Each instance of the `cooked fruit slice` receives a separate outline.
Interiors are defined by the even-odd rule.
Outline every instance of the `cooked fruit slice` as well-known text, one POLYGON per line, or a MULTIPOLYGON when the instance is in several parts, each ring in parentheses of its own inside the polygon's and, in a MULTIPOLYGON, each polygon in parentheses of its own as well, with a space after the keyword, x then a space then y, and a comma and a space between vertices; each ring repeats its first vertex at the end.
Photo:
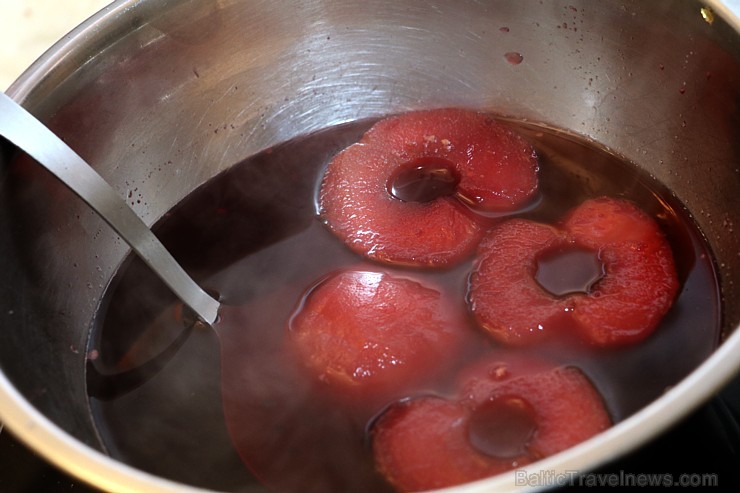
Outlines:
POLYGON ((460 371, 456 379, 457 394, 459 399, 477 403, 485 401, 492 389, 505 382, 527 375, 546 372, 553 368, 553 363, 535 356, 519 353, 512 349, 508 349, 504 351, 499 350, 493 351, 475 362, 468 365, 460 371))
POLYGON ((446 196, 424 202, 404 202, 392 196, 386 183, 398 164, 389 164, 387 153, 360 143, 348 148, 334 158, 324 177, 320 200, 321 214, 330 229, 354 251, 377 261, 394 264, 438 267, 454 263, 471 254, 483 234, 483 227, 454 197, 446 196))
POLYGON ((537 161, 532 148, 526 141, 489 117, 472 111, 445 109, 409 113, 380 121, 366 133, 360 141, 341 152, 329 164, 323 180, 319 199, 320 215, 332 231, 357 253, 382 262, 419 266, 444 266, 458 261, 473 252, 483 233, 482 217, 471 212, 471 208, 486 212, 504 213, 514 211, 529 201, 537 188, 537 161))
POLYGON ((377 123, 364 136, 360 142, 385 150, 395 164, 412 162, 417 159, 430 158, 449 161, 460 176, 457 194, 476 209, 491 212, 508 212, 520 208, 530 200, 538 185, 537 175, 538 165, 535 153, 531 145, 519 135, 487 115, 469 110, 457 109, 440 109, 412 112, 387 118, 377 123))
POLYGON ((511 345, 525 345, 537 342, 554 329, 559 316, 564 315, 565 301, 548 294, 535 280, 537 257, 540 252, 566 242, 564 235, 553 227, 530 221, 515 219, 498 225, 481 243, 478 258, 470 279, 470 307, 480 325, 498 341, 511 345))
POLYGON ((466 428, 471 414, 468 409, 455 402, 433 397, 427 397, 400 402, 389 408, 374 425, 372 436, 373 451, 377 469, 399 492, 410 492, 447 487, 486 477, 511 468, 512 460, 497 460, 475 450, 469 442, 466 428))
POLYGON ((578 297, 572 314, 587 339, 598 345, 604 346, 638 342, 652 333, 671 306, 678 291, 679 285, 671 249, 658 226, 649 216, 632 204, 626 201, 603 198, 589 201, 574 210, 566 219, 564 226, 575 243, 598 250, 606 273, 587 296, 578 297))
POLYGON ((385 273, 364 271, 342 271, 327 278, 309 293, 290 324, 292 342, 301 358, 318 379, 342 395, 352 399, 362 396, 363 400, 384 397, 400 398, 409 387, 432 377, 445 367, 445 362, 452 361, 463 339, 464 324, 456 310, 444 300, 439 291, 424 286, 412 280, 391 276, 385 273))
POLYGON ((398 403, 390 407, 375 424, 372 431, 373 452, 378 469, 398 491, 418 491, 456 485, 504 472, 519 467, 569 448, 608 428, 611 421, 600 396, 580 370, 570 367, 560 367, 545 371, 537 371, 513 378, 491 379, 478 374, 473 387, 482 392, 481 382, 487 381, 491 384, 486 393, 465 394, 456 401, 427 397, 398 403))
MULTIPOLYGON (((577 332, 591 344, 599 346, 616 346, 640 341, 653 332, 671 305, 678 289, 678 282, 671 250, 656 222, 630 202, 608 198, 599 198, 585 202, 568 214, 560 229, 526 220, 511 220, 499 225, 482 241, 470 285, 470 307, 480 325, 497 340, 510 345, 526 345, 542 340, 559 331, 577 332), (550 263, 553 252, 560 254, 577 253, 576 262, 584 262, 582 255, 589 252, 601 263, 603 275, 593 282, 585 283, 583 290, 561 294, 547 289, 537 280, 538 263, 547 256, 550 263)), ((566 264, 560 269, 571 269, 575 266, 566 264)))

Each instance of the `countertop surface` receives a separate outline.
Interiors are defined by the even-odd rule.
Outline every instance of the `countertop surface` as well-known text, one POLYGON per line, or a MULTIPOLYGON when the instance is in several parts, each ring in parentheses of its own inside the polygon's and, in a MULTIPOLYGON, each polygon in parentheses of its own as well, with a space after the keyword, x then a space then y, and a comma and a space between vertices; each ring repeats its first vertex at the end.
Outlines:
POLYGON ((113 0, 0 0, 0 90, 6 90, 17 77, 58 40, 96 12, 110 4, 113 0))

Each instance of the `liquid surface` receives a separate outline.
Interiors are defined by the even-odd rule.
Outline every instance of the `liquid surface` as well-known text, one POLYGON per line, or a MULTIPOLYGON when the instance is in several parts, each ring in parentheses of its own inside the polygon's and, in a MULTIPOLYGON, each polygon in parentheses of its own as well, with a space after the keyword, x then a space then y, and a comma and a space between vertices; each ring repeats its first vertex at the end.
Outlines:
POLYGON ((517 457, 526 455, 529 442, 537 430, 534 410, 523 400, 515 398, 501 398, 484 404, 473 412, 469 423, 468 436, 471 445, 479 451, 492 457, 504 459, 517 457))
POLYGON ((540 286, 550 293, 556 296, 563 296, 574 293, 589 293, 592 286, 604 276, 604 268, 596 252, 581 248, 567 246, 546 252, 537 258, 537 270, 535 274, 535 279, 540 286))
POLYGON ((390 178, 388 188, 392 196, 406 202, 428 202, 441 197, 453 195, 460 180, 459 174, 455 170, 453 164, 446 160, 432 157, 428 157, 414 160, 401 166, 390 178))
MULTIPOLYGON (((376 411, 342 413, 331 399, 319 392, 298 363, 286 353, 284 343, 288 321, 308 289, 327 273, 343 268, 362 266, 365 261, 343 246, 316 218, 316 192, 325 166, 332 156, 359 138, 372 122, 357 122, 295 140, 250 158, 196 191, 158 223, 156 234, 200 284, 219 292, 227 309, 215 330, 187 327, 181 306, 137 258, 127 260, 102 303, 90 347, 89 382, 91 404, 102 441, 113 457, 155 474, 197 486, 227 491, 264 492, 263 477, 280 474, 280 467, 301 464, 277 486, 284 491, 351 491, 363 493, 391 491, 374 471, 366 434, 376 411), (245 466, 239 455, 248 456, 259 479, 245 466)), ((594 350, 578 345, 555 342, 525 350, 560 363, 581 367, 603 396, 613 420, 620 421, 649 403, 702 362, 717 345, 719 329, 719 297, 712 260, 702 238, 668 191, 610 153, 561 133, 511 122, 512 126, 532 142, 540 158, 540 196, 535 204, 516 216, 554 224, 565 212, 588 198, 605 195, 630 199, 658 220, 673 249, 682 291, 655 334, 639 345, 613 350, 594 350)), ((413 273, 445 289, 445 295, 464 300, 472 258, 451 270, 413 273)), ((474 342, 463 355, 474 359, 494 345, 471 324, 474 342)), ((447 381, 418 391, 446 395, 447 381)))

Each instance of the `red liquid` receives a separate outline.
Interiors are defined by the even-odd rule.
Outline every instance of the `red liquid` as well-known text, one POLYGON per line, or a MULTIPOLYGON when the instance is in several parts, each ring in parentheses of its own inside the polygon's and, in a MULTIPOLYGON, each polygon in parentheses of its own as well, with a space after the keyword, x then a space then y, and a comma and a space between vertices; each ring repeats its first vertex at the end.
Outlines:
MULTIPOLYGON (((163 219, 155 230, 175 256, 203 285, 216 290, 232 307, 218 325, 218 337, 210 328, 183 334, 183 324, 174 318, 179 306, 167 289, 135 258, 123 265, 102 306, 91 346, 100 356, 90 367, 91 405, 102 439, 111 455, 142 469, 197 486, 230 491, 263 491, 260 481, 245 468, 233 444, 243 453, 253 439, 256 457, 265 457, 265 464, 255 464, 257 471, 280 470, 280 460, 306 466, 288 467, 284 489, 327 491, 382 492, 390 488, 375 474, 365 433, 378 409, 357 410, 346 414, 317 387, 283 346, 288 321, 307 290, 326 273, 364 263, 332 236, 316 217, 315 193, 324 167, 332 155, 358 139, 370 123, 362 122, 300 138, 249 159, 195 192, 163 219), (128 380, 96 377, 138 367, 151 358, 161 364, 129 376, 128 380), (158 357, 180 335, 169 357, 158 357), (223 412, 228 413, 231 430, 227 430, 223 412)), ((640 345, 616 350, 593 350, 578 345, 554 343, 525 350, 556 361, 580 367, 595 383, 616 422, 654 400, 704 360, 717 345, 720 325, 719 295, 712 259, 704 240, 668 190, 613 155, 565 135, 532 126, 514 125, 536 147, 541 163, 539 201, 517 216, 550 223, 587 198, 604 195, 630 198, 658 220, 673 247, 682 292, 654 335, 640 345)), ((459 310, 466 311, 465 296, 472 259, 444 272, 393 269, 444 286, 445 295, 459 300, 459 310)), ((471 324, 472 342, 454 368, 485 352, 493 344, 471 324)), ((422 393, 447 394, 447 382, 440 381, 438 387, 418 389, 422 393)))
POLYGON ((406 202, 427 202, 442 197, 454 194, 460 179, 452 163, 440 158, 428 157, 411 161, 397 171, 389 180, 388 190, 393 197, 406 202))
POLYGON ((563 296, 573 293, 590 293, 590 288, 604 276, 604 268, 598 257, 597 253, 583 248, 567 247, 546 252, 537 259, 537 271, 534 278, 543 289, 556 296, 563 296))
POLYGON ((527 445, 537 430, 535 414, 527 402, 521 399, 511 398, 509 399, 498 399, 483 405, 474 412, 469 423, 468 438, 473 447, 484 454, 497 458, 513 458, 523 456, 528 453, 527 445))

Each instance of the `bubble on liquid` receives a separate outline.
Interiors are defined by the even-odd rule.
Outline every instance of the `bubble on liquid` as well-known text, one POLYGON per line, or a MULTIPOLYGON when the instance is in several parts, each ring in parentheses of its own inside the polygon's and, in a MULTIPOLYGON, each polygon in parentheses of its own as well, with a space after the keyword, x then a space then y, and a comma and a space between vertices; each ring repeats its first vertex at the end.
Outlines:
POLYGON ((489 375, 491 379, 496 380, 501 380, 506 378, 509 374, 509 370, 505 364, 501 364, 496 366, 489 371, 489 375))
POLYGON ((513 65, 517 65, 521 63, 523 60, 523 56, 518 52, 507 52, 504 56, 507 62, 513 65))

